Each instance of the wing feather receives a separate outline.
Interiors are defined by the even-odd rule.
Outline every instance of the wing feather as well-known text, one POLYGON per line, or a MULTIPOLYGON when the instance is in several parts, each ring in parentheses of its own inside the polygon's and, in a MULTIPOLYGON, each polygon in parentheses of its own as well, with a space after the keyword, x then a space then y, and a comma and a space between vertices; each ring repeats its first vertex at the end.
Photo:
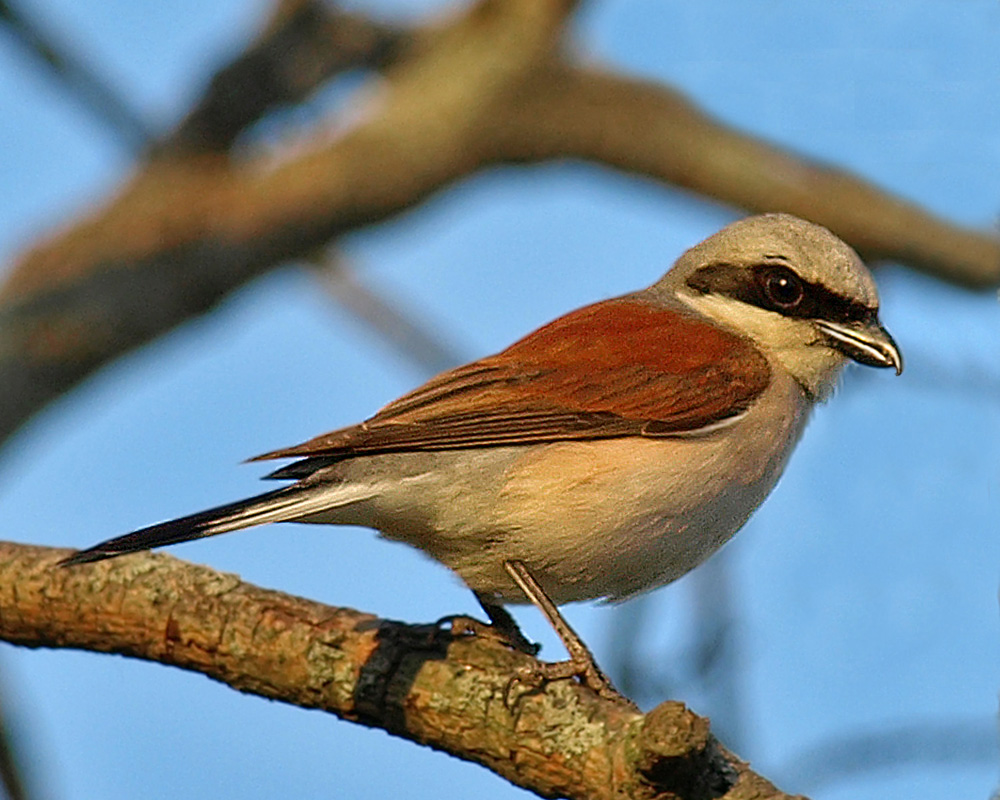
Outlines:
MULTIPOLYGON (((361 424, 328 433, 299 445, 267 453, 257 459, 297 457, 323 458, 325 462, 370 453, 450 449, 631 436, 660 436, 693 432, 743 413, 766 387, 771 377, 767 360, 749 341, 680 310, 666 308, 634 296, 593 304, 556 320, 500 353, 444 373, 392 403, 361 424)), ((289 466, 273 475, 286 477, 289 466)))

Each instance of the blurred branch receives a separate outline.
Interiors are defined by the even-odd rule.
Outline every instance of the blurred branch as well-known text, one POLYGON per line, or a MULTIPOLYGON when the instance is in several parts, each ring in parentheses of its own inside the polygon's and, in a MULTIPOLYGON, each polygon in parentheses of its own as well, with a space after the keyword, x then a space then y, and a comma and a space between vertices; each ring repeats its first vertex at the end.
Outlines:
POLYGON ((572 5, 564 0, 520 0, 484 3, 447 23, 422 29, 402 61, 391 68, 378 113, 331 145, 283 164, 233 163, 225 155, 203 154, 151 160, 105 210, 24 256, 0 291, 0 383, 8 390, 0 394, 0 442, 38 409, 110 359, 211 308, 229 292, 277 263, 314 251, 338 233, 382 219, 414 203, 442 185, 470 171, 470 148, 492 109, 485 102, 517 80, 551 45, 572 5))
POLYGON ((151 139, 151 134, 144 120, 84 63, 50 40, 43 30, 8 0, 0 0, 0 20, 17 40, 33 55, 48 66, 53 74, 98 118, 111 125, 117 134, 135 151, 140 151, 151 139))
POLYGON ((631 698, 641 707, 644 698, 676 695, 675 669, 665 663, 655 664, 656 669, 651 668, 651 662, 638 650, 639 646, 646 643, 643 637, 652 604, 652 597, 648 593, 631 599, 627 604, 613 609, 614 618, 610 628, 609 657, 602 662, 615 683, 625 695, 631 698))
POLYGON ((317 278, 332 297, 351 314, 374 330, 382 340, 430 376, 466 361, 453 346, 434 333, 430 327, 401 305, 363 283, 348 265, 343 256, 331 250, 323 256, 322 261, 312 260, 317 278))
POLYGON ((722 550, 690 574, 685 583, 691 594, 691 625, 693 639, 670 653, 649 654, 648 645, 655 637, 655 628, 662 627, 662 617, 652 618, 652 612, 658 608, 656 598, 649 594, 638 597, 615 609, 611 630, 610 659, 605 666, 623 692, 642 706, 642 701, 672 695, 692 696, 696 692, 704 712, 711 720, 720 738, 732 747, 740 748, 746 725, 739 681, 743 664, 739 627, 740 621, 733 604, 730 564, 732 551, 722 550))
POLYGON ((848 174, 819 166, 716 123, 673 89, 575 64, 562 52, 564 21, 575 5, 569 0, 482 0, 448 18, 402 33, 300 1, 282 3, 271 25, 245 55, 215 79, 207 97, 107 206, 23 255, 0 290, 0 429, 1 442, 36 411, 109 360, 212 308, 232 290, 277 264, 314 252, 341 234, 395 216, 464 177, 494 165, 580 158, 691 190, 749 210, 785 210, 827 225, 870 257, 898 260, 962 285, 981 287, 1000 284, 1000 239, 955 227, 848 174), (362 120, 332 141, 279 161, 248 156, 237 162, 218 150, 272 104, 299 99, 333 72, 353 65, 380 66, 382 77, 368 94, 362 120))
POLYGON ((300 102, 332 76, 349 69, 383 67, 397 58, 409 40, 408 32, 353 14, 345 13, 319 0, 280 0, 271 19, 255 42, 242 54, 213 77, 206 93, 175 131, 157 146, 157 157, 172 157, 227 150, 241 132, 274 107, 300 102))
POLYGON ((854 734, 832 739, 797 756, 779 773, 788 783, 815 791, 822 787, 846 781, 881 770, 923 768, 936 764, 953 768, 960 764, 979 765, 995 764, 998 756, 997 725, 995 720, 975 719, 904 724, 865 734, 854 734))
POLYGON ((510 677, 533 660, 485 638, 454 638, 436 626, 411 626, 254 587, 228 575, 159 554, 140 554, 83 568, 61 569, 55 563, 69 551, 0 542, 0 638, 26 647, 63 647, 122 654, 202 673, 241 691, 331 713, 473 761, 542 796, 578 798, 791 799, 748 768, 714 740, 706 721, 671 701, 642 716, 626 704, 603 700, 573 681, 553 681, 538 691, 518 692, 510 677))
POLYGON ((718 553, 691 576, 694 610, 692 627, 695 633, 695 640, 691 646, 697 681, 708 698, 708 707, 713 710, 710 715, 722 737, 731 747, 742 747, 745 740, 746 714, 739 680, 746 674, 740 631, 740 618, 734 596, 731 563, 732 556, 723 551, 718 553))
POLYGON ((583 158, 684 188, 752 212, 786 211, 828 227, 869 259, 896 261, 933 276, 971 288, 1000 286, 1000 237, 957 227, 847 172, 818 164, 717 122, 680 93, 662 85, 562 63, 550 63, 547 69, 539 69, 508 109, 512 115, 497 132, 496 148, 513 160, 536 161, 562 157, 583 158))
POLYGON ((0 683, 0 796, 9 800, 29 800, 30 796, 18 754, 18 739, 8 720, 4 703, 6 690, 6 686, 0 683))

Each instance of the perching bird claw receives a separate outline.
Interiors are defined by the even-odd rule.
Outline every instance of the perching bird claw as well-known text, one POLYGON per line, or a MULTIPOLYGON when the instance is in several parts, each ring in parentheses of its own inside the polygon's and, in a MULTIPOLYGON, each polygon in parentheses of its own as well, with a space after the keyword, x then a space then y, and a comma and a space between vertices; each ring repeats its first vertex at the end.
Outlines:
POLYGON ((625 704, 637 710, 637 706, 628 698, 620 693, 593 660, 585 661, 568 660, 554 663, 537 662, 520 667, 507 683, 504 692, 504 705, 512 710, 522 696, 540 691, 550 682, 575 678, 601 698, 625 704), (522 684, 527 688, 516 697, 513 696, 515 688, 522 684))
POLYGON ((498 642, 503 645, 519 652, 532 656, 536 656, 540 649, 540 645, 529 641, 516 626, 512 629, 506 629, 494 623, 485 623, 474 618, 463 615, 451 615, 440 618, 436 623, 439 628, 443 628, 447 625, 452 638, 459 638, 469 636, 498 642))
POLYGON ((513 682, 527 682, 541 687, 546 682, 570 678, 579 678, 583 684, 602 697, 626 702, 634 707, 634 703, 620 693, 598 666, 592 653, 579 636, 562 615, 523 562, 516 560, 504 562, 504 568, 530 602, 540 610, 559 636, 570 656, 569 661, 550 663, 536 663, 521 668, 505 691, 505 702, 508 698, 513 682))

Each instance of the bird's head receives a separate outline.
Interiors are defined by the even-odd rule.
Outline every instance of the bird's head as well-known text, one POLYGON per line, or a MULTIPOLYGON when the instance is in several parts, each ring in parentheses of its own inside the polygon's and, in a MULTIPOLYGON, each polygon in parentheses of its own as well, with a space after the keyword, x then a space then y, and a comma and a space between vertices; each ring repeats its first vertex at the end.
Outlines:
POLYGON ((903 367, 902 357, 890 334, 880 325, 878 292, 871 274, 854 250, 826 229, 787 214, 771 214, 747 218, 730 225, 684 253, 666 275, 651 290, 654 295, 673 297, 723 327, 751 338, 759 348, 786 369, 815 400, 823 400, 832 392, 840 369, 849 359, 873 367, 893 367, 899 375, 903 367))

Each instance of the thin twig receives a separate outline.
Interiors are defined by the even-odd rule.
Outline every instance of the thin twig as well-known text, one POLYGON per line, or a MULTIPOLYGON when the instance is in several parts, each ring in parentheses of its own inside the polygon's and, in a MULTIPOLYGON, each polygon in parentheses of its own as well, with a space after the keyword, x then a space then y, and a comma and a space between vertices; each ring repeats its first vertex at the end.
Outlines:
POLYGON ((49 67, 53 75, 66 87, 101 121, 111 126, 119 137, 135 152, 141 152, 152 139, 152 133, 144 119, 83 61, 52 41, 42 28, 8 0, 0 0, 0 20, 27 51, 49 67))
POLYGON ((981 718, 914 722, 889 726, 866 733, 852 734, 830 739, 799 754, 778 771, 789 784, 812 791, 879 771, 900 769, 927 768, 935 765, 953 768, 960 765, 996 765, 1000 751, 996 719, 981 718))
POLYGON ((315 273, 323 286, 342 307, 373 330, 379 338, 424 372, 432 375, 460 364, 465 360, 457 348, 448 343, 410 309, 405 308, 401 302, 389 298, 384 291, 377 291, 363 281, 355 270, 351 269, 342 255, 329 251, 322 260, 314 261, 315 273))
POLYGON ((27 789, 27 784, 18 754, 18 740, 8 720, 5 707, 5 693, 6 687, 0 682, 0 787, 4 792, 7 800, 29 800, 30 796, 27 789))

